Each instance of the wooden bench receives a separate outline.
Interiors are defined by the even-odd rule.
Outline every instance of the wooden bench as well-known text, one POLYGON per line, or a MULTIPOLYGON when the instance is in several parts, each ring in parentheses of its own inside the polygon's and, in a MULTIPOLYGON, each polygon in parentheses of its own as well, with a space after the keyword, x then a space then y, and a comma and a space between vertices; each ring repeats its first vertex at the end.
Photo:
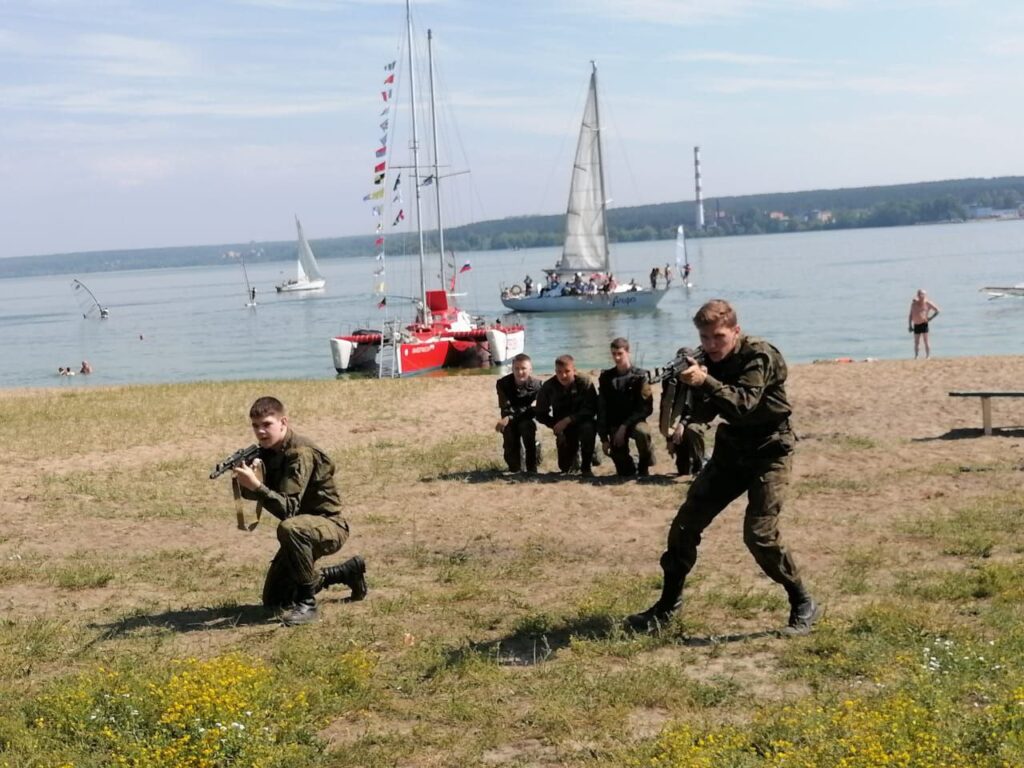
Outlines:
POLYGON ((1024 392, 992 392, 970 391, 957 391, 947 393, 952 397, 976 397, 981 399, 983 426, 983 434, 989 437, 992 433, 991 404, 991 398, 1019 398, 1024 397, 1024 392))

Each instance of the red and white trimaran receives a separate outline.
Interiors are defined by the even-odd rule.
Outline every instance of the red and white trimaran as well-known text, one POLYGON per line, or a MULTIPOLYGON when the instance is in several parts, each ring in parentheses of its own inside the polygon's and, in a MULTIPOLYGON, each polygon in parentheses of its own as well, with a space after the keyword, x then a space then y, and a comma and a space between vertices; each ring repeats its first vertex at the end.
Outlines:
MULTIPOLYGON (((416 319, 405 326, 397 321, 386 323, 383 331, 361 331, 331 338, 331 347, 335 369, 339 372, 376 368, 380 376, 408 376, 442 368, 487 366, 503 364, 525 349, 525 328, 520 324, 503 325, 476 320, 449 301, 454 295, 455 275, 445 290, 444 233, 441 218, 441 206, 433 80, 432 37, 428 29, 428 55, 430 79, 430 109, 433 138, 433 160, 432 175, 422 181, 420 177, 416 112, 417 110, 412 25, 409 0, 406 0, 406 17, 411 125, 412 172, 415 193, 419 264, 419 297, 415 298, 416 319), (421 212, 421 188, 430 184, 434 187, 441 268, 439 289, 427 290, 425 277, 424 236, 421 212)), ((374 168, 376 191, 366 197, 371 200, 381 200, 390 171, 383 160, 374 168)), ((390 101, 394 62, 385 68, 390 73, 385 80, 384 101, 390 101)), ((386 133, 377 157, 386 157, 386 133)), ((387 132, 387 110, 381 128, 387 132)), ((375 213, 380 216, 382 206, 375 206, 375 213)), ((387 296, 383 296, 380 304, 387 305, 387 296)), ((400 209, 396 222, 404 217, 400 209)), ((383 238, 378 236, 377 245, 382 245, 383 238)), ((396 189, 400 176, 395 176, 396 189)), ((383 260, 383 250, 377 257, 383 260)))

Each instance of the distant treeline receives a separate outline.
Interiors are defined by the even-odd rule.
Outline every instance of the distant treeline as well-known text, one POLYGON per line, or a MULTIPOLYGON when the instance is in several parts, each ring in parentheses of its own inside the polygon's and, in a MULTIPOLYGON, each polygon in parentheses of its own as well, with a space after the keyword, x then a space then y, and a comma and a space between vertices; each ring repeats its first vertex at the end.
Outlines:
MULTIPOLYGON (((608 217, 609 237, 614 242, 674 239, 678 224, 685 224, 688 237, 770 233, 842 228, 895 226, 968 219, 976 209, 1017 210, 1024 201, 1024 177, 1001 177, 989 179, 965 179, 898 185, 711 198, 705 202, 706 229, 701 233, 694 230, 695 202, 689 201, 610 209, 608 217)), ((222 264, 230 260, 228 251, 242 251, 249 263, 295 259, 295 241, 287 241, 58 254, 0 259, 0 278, 23 276, 222 264)), ((469 224, 446 231, 446 247, 459 251, 560 246, 564 235, 564 215, 514 217, 469 224)), ((311 240, 311 244, 319 259, 368 256, 374 253, 374 235, 311 240)), ((391 253, 413 251, 413 235, 388 238, 391 253)))

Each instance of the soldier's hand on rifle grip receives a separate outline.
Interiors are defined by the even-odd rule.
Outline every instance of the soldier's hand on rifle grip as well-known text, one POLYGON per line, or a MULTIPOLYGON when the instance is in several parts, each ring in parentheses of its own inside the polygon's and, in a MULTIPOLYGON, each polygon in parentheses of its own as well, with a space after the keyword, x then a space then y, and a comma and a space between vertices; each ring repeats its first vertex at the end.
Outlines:
POLYGON ((703 384, 707 376, 707 369, 699 364, 694 358, 688 356, 687 361, 689 365, 686 369, 680 372, 679 377, 680 381, 689 386, 698 387, 703 384))
POLYGON ((262 482, 257 476, 252 466, 244 463, 232 469, 233 476, 239 483, 244 488, 251 491, 255 491, 261 486, 262 482))

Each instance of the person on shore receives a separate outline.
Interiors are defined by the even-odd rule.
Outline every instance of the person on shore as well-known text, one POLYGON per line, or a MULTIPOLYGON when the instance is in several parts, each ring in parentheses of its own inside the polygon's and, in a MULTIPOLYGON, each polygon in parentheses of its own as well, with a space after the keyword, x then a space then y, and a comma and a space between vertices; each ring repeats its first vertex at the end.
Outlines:
POLYGON ((666 283, 665 287, 667 291, 670 287, 673 275, 672 269, 670 264, 666 263, 663 271, 666 283))
POLYGON ((695 417, 704 423, 719 415, 725 422, 718 427, 712 458, 693 482, 669 529, 667 547, 660 560, 663 573, 662 595, 650 608, 626 618, 627 626, 636 631, 653 631, 668 621, 680 607, 684 582, 695 563, 703 532, 732 501, 744 494, 748 495, 742 532, 745 544, 765 574, 785 588, 791 608, 786 634, 806 634, 820 615, 820 607, 807 590, 794 561, 784 545, 778 527, 784 493, 788 483, 796 437, 789 422, 791 410, 785 389, 788 368, 780 352, 769 342, 742 334, 733 306, 717 298, 704 304, 693 318, 707 362, 706 367, 695 362, 679 373, 680 382, 695 391, 695 417))
POLYGON ((637 474, 642 477, 649 476, 649 469, 655 462, 653 440, 646 420, 653 412, 653 399, 647 371, 632 366, 628 339, 620 337, 611 341, 610 348, 614 367, 603 371, 599 376, 599 390, 597 430, 605 454, 611 456, 618 476, 629 477, 637 474), (630 450, 630 439, 636 443, 638 457, 635 463, 630 450))
POLYGON ((692 271, 692 266, 688 263, 685 263, 683 268, 682 277, 684 284, 688 285, 690 276, 692 271))
POLYGON ((80 373, 87 375, 92 373, 93 369, 91 365, 87 360, 83 360, 80 369, 80 373))
POLYGON ((280 611, 280 618, 286 626, 309 623, 320 618, 315 594, 330 585, 343 584, 352 589, 351 601, 361 600, 366 596, 365 563, 358 555, 343 563, 316 571, 315 564, 318 559, 338 552, 349 538, 349 525, 342 516, 340 493, 334 479, 335 469, 329 457, 311 441, 298 435, 290 428, 288 415, 281 401, 273 397, 261 397, 252 404, 249 413, 252 428, 258 444, 265 477, 262 481, 251 465, 245 464, 232 470, 245 498, 258 501, 262 507, 279 519, 277 535, 280 546, 266 574, 262 596, 264 606, 280 611))
MULTIPOLYGON (((678 377, 672 377, 662 382, 662 390, 659 405, 659 428, 667 443, 667 450, 674 459, 678 474, 696 476, 704 466, 705 458, 707 425, 693 420, 693 390, 679 381, 678 377)), ((676 357, 696 357, 698 353, 686 346, 677 350, 676 357)))
POLYGON ((649 277, 651 285, 651 289, 654 290, 657 288, 657 284, 660 271, 658 267, 653 267, 650 273, 649 277))
POLYGON ((918 359, 920 343, 923 339, 926 358, 930 357, 929 330, 929 324, 940 312, 939 308, 929 299, 924 289, 919 289, 912 300, 908 317, 908 330, 914 334, 914 358, 918 359))
POLYGON ((533 406, 543 381, 532 376, 532 360, 528 355, 521 353, 512 358, 512 373, 498 379, 496 385, 500 417, 494 429, 502 435, 504 460, 510 472, 520 472, 525 457, 525 471, 529 474, 536 474, 539 462, 539 449, 533 406))
POLYGON ((536 421, 551 428, 555 436, 559 470, 564 474, 572 472, 578 456, 581 475, 586 478, 593 477, 595 438, 595 421, 598 404, 598 392, 593 382, 587 375, 576 372, 574 358, 567 354, 555 359, 555 375, 545 381, 538 393, 534 409, 536 421))

